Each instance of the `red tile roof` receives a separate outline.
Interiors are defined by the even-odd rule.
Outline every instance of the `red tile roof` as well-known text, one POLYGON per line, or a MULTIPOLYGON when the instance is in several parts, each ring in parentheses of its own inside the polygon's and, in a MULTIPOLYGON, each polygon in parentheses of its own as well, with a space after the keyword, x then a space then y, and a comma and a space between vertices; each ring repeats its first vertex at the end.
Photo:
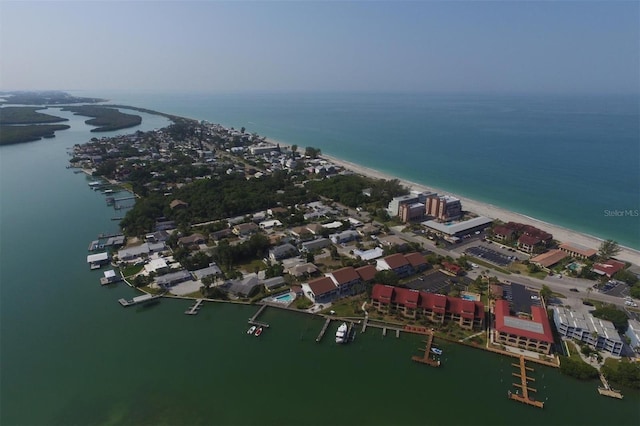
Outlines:
POLYGON ((310 280, 308 284, 311 289, 316 297, 317 297, 335 290, 337 288, 333 281, 330 277, 323 277, 311 281, 310 280))
POLYGON ((512 229, 506 226, 502 225, 499 225, 494 228, 494 233, 495 235, 499 235, 507 237, 512 235, 515 231, 512 229))
POLYGON ((610 259, 603 263, 598 263, 594 264, 593 268, 594 272, 602 274, 610 277, 625 267, 625 263, 617 261, 613 259, 610 259))
POLYGON ((397 287, 393 289, 393 293, 392 302, 400 304, 406 307, 414 309, 417 308, 419 297, 419 293, 417 290, 413 290, 409 289, 397 287))
POLYGON ((382 302, 386 304, 390 303, 394 291, 394 287, 380 284, 374 284, 372 291, 372 299, 382 302))
POLYGON ((386 256, 383 260, 388 264, 391 269, 395 269, 408 265, 409 263, 403 254, 398 253, 392 255, 386 256))
POLYGON ((461 270, 462 268, 458 265, 447 262, 442 262, 442 265, 446 270, 455 274, 458 274, 461 270))
POLYGON ((370 281, 374 279, 375 275, 378 271, 376 269, 373 265, 366 265, 355 269, 357 270, 356 271, 360 277, 363 281, 370 281))
POLYGON ((414 252, 413 253, 409 253, 404 255, 405 259, 414 267, 424 265, 428 264, 427 263, 425 258, 422 254, 414 252))
POLYGON ((333 276, 338 285, 342 285, 354 281, 359 281, 360 277, 356 271, 353 267, 349 266, 333 271, 328 274, 333 276))
POLYGON ((541 238, 527 234, 523 234, 518 240, 518 243, 523 244, 530 246, 534 246, 542 241, 541 238))
POLYGON ((517 318, 510 315, 509 302, 505 300, 497 300, 495 304, 494 312, 495 316, 495 327, 498 331, 541 341, 546 342, 553 343, 553 338, 549 322, 546 311, 542 307, 536 306, 531 306, 532 320, 524 319, 518 319, 523 325, 523 327, 516 327, 511 325, 507 325, 505 319, 508 318, 517 318), (541 332, 534 331, 535 328, 541 329, 541 332), (526 325, 531 322, 531 326, 526 325))

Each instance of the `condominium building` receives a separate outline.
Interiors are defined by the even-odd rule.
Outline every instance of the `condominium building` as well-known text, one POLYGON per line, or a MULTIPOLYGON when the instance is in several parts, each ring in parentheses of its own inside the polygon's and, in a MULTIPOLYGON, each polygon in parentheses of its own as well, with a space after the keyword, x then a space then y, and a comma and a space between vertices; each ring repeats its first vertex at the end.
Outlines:
POLYGON ((622 351, 623 343, 614 325, 609 321, 599 319, 594 317, 589 313, 585 313, 572 310, 562 307, 553 307, 554 314, 554 322, 559 333, 563 336, 579 340, 599 350, 603 350, 612 353, 613 355, 620 356, 622 351))
POLYGON ((525 316, 521 313, 517 315, 511 315, 510 306, 508 300, 497 300, 494 307, 495 323, 495 327, 494 340, 496 343, 542 353, 549 354, 553 343, 553 337, 550 325, 545 309, 540 306, 531 306, 531 316, 525 316))
POLYGON ((444 195, 442 196, 433 195, 427 199, 426 212, 427 215, 441 221, 449 221, 459 219, 462 215, 462 208, 460 200, 454 197, 444 195))

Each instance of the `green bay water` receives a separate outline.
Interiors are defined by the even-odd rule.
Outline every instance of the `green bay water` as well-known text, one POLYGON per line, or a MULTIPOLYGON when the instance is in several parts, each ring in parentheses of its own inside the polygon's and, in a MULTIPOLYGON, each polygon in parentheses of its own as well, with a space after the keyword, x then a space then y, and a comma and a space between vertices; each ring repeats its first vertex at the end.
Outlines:
MULTIPOLYGON (((168 300, 147 308, 121 308, 116 299, 134 296, 136 292, 122 284, 104 289, 98 282, 103 271, 90 271, 86 263, 87 246, 99 233, 117 230, 116 222, 109 220, 120 213, 106 206, 103 195, 88 188, 86 176, 66 170, 68 147, 102 134, 91 134, 81 118, 69 115, 71 128, 52 139, 0 148, 0 424, 5 425, 85 425, 96 424, 131 425, 147 424, 186 425, 433 425, 484 424, 488 425, 539 424, 577 425, 638 424, 639 393, 627 391, 622 402, 597 395, 597 382, 584 383, 561 376, 556 369, 536 367, 535 375, 539 398, 547 401, 544 411, 509 401, 506 395, 512 381, 512 360, 478 350, 442 342, 444 367, 436 369, 412 362, 409 357, 420 353, 421 337, 408 335, 382 337, 380 330, 370 328, 351 345, 337 346, 332 338, 338 324, 333 323, 321 344, 314 341, 324 322, 316 317, 268 308, 260 319, 272 325, 260 338, 246 335, 247 320, 258 308, 219 303, 206 303, 197 316, 183 315, 190 301, 168 300)), ((166 120, 145 115, 141 130, 161 127, 166 120)))

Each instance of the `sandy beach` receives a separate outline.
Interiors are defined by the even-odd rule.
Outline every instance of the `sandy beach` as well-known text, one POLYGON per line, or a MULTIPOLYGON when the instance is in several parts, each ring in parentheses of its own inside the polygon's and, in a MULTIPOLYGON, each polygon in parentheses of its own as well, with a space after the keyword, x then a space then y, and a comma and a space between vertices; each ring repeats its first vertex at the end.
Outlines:
MULTIPOLYGON (((564 243, 568 242, 577 244, 597 250, 603 240, 593 236, 575 231, 492 205, 456 195, 446 191, 402 179, 329 155, 322 153, 321 157, 328 161, 359 174, 376 179, 396 179, 411 190, 418 191, 430 191, 453 196, 460 199, 464 210, 493 219, 498 219, 505 222, 511 221, 530 224, 548 232, 552 234, 554 239, 564 243)), ((640 265, 640 251, 627 247, 621 246, 621 251, 615 258, 640 265)), ((290 148, 290 144, 267 138, 267 142, 290 148)), ((298 152, 304 153, 304 147, 299 147, 298 152)))

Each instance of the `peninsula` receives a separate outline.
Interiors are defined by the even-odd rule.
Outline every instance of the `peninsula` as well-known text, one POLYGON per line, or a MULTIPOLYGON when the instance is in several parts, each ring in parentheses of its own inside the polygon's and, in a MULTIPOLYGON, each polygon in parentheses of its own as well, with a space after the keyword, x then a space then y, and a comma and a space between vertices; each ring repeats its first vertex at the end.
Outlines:
MULTIPOLYGON (((524 356, 530 361, 559 366, 560 355, 552 351, 551 321, 558 330, 571 329, 567 317, 584 315, 600 328, 584 330, 586 338, 581 353, 567 345, 565 355, 577 354, 578 360, 564 362, 566 374, 596 376, 599 372, 579 357, 589 351, 603 363, 600 370, 610 378, 615 377, 623 345, 619 333, 638 329, 619 307, 635 309, 640 291, 636 264, 624 260, 636 258, 637 252, 619 247, 615 242, 594 240, 550 225, 385 175, 324 155, 315 147, 287 146, 246 131, 173 116, 173 124, 162 130, 94 140, 75 147, 70 165, 107 181, 90 183, 95 190, 121 185, 133 191, 137 200, 120 223, 124 234, 119 240, 94 241, 90 249, 106 250, 103 255, 86 259, 98 268, 103 258, 119 267, 124 281, 146 293, 241 303, 257 303, 363 321, 382 328, 421 334, 436 328, 435 336, 507 355, 524 356), (559 298, 581 299, 582 294, 594 311, 575 309, 568 313, 559 298)), ((122 206, 111 196, 110 202, 117 210, 122 206)))

